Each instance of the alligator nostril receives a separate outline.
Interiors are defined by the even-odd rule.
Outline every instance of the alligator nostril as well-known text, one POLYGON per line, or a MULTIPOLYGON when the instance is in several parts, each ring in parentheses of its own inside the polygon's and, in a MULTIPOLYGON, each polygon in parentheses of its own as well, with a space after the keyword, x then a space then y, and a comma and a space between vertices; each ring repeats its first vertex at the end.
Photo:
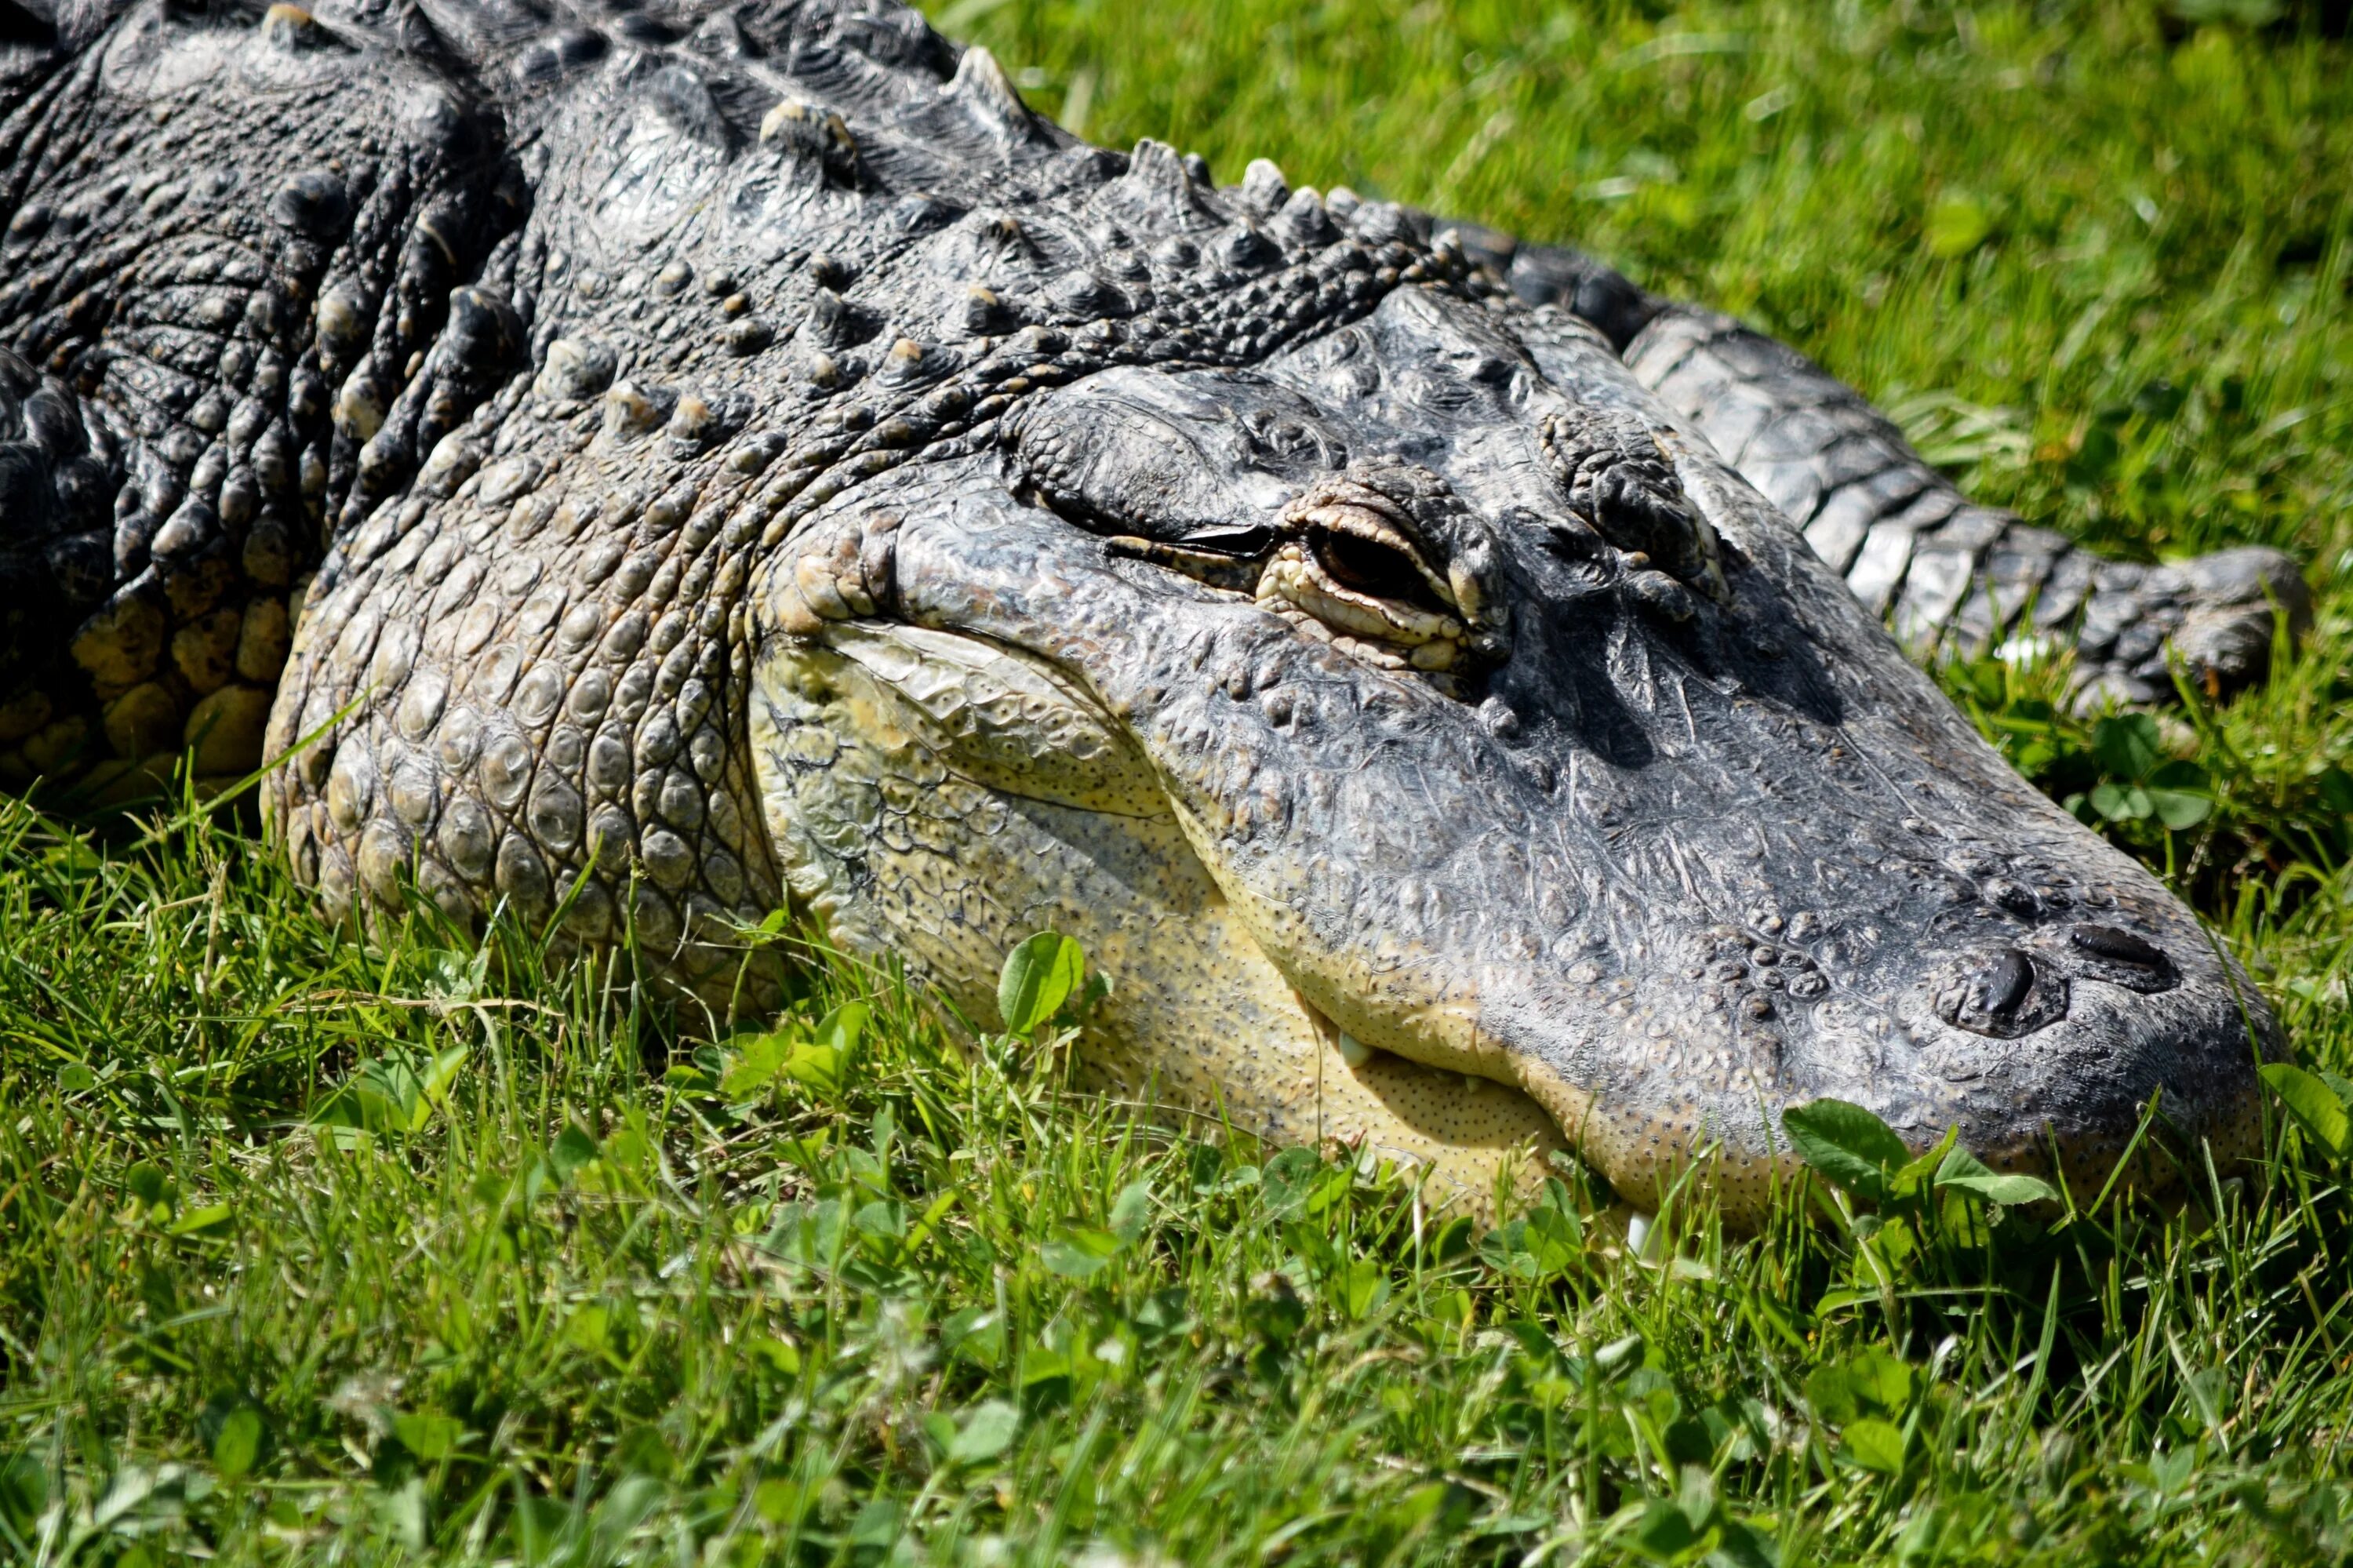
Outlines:
POLYGON ((2006 1020, 2014 1015, 2027 998, 2034 979, 2032 966, 2024 954, 2012 948, 1995 953, 1970 981, 1971 1001, 1989 1017, 2006 1020))
POLYGON ((1947 1023, 1997 1039, 2015 1039, 2032 1033, 2066 1015, 2071 992, 2066 976, 2047 964, 2038 965, 2028 953, 2015 948, 2003 948, 1970 954, 1945 970, 1934 994, 1936 1012, 1947 1023))
POLYGON ((2104 925, 2084 924, 2074 927, 2069 934, 2073 946, 2090 956, 2108 961, 2148 969, 2163 969, 2168 961, 2164 954, 2151 944, 2127 932, 2104 925))
POLYGON ((2078 960, 2073 967, 2088 977, 2147 995, 2171 990, 2180 982, 2180 973, 2167 952, 2130 932, 2105 925, 2086 923, 2073 926, 2068 930, 2068 944, 2078 960))

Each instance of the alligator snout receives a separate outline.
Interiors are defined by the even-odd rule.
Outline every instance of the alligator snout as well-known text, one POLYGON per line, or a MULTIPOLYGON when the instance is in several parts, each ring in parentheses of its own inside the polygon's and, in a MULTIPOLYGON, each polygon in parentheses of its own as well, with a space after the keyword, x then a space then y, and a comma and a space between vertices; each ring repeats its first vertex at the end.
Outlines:
POLYGON ((1997 1039, 2020 1039, 2058 1022, 2068 1014, 2072 980, 2079 978, 2149 995, 2178 986, 2181 972, 2159 947, 2130 932, 2097 923, 2075 923, 2043 933, 2034 948, 2004 945, 1975 952, 1956 962, 1934 985, 1936 1013, 1953 1026, 1997 1039))

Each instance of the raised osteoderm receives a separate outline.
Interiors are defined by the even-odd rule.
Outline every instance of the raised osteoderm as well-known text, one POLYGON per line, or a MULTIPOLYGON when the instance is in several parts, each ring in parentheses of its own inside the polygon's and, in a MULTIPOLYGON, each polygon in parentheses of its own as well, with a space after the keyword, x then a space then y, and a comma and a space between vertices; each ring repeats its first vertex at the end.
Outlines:
POLYGON ((2231 1160, 2249 1147, 2271 1015, 2179 902, 2013 775, 1898 651, 1878 612, 1909 636, 2083 635, 2088 666, 2142 680, 2155 648, 2118 652, 2125 605, 2220 681, 2254 660, 2294 575, 2250 556, 2166 572, 2102 567, 2009 517, 1968 507, 1852 395, 1789 354, 1559 253, 1440 233, 1409 210, 1287 185, 1269 164, 1229 188, 1163 145, 1101 151, 1030 115, 995 63, 892 5, 658 4, 591 15, 537 0, 444 0, 191 11, 147 5, 12 14, 0 99, 0 768, 94 785, 186 745, 215 773, 311 741, 264 785, 273 829, 332 910, 396 905, 408 884, 465 919, 499 907, 589 946, 630 937, 679 984, 714 996, 744 982, 735 930, 787 901, 852 949, 900 957, 983 1023, 1000 954, 1042 927, 1078 937, 1116 985, 1083 1049, 1095 1079, 1283 1139, 1358 1139, 1477 1192, 1510 1149, 1574 1144, 1637 1202, 1705 1145, 1729 1212, 1757 1212, 1786 1105, 1831 1095, 1863 1103, 1921 1145, 1952 1124, 1989 1160, 2097 1181, 2159 1089, 2178 1131, 2231 1160))

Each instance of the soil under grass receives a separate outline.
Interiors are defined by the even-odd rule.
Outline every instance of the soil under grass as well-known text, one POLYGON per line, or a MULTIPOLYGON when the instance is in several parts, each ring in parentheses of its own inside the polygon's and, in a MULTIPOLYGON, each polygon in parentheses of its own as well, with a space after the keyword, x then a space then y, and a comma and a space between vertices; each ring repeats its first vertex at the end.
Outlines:
MULTIPOLYGON (((1594 1181, 1563 1166, 1537 1206, 1493 1233, 1425 1212, 1402 1179, 1153 1124, 1068 1092, 1046 1034, 954 1052, 891 978, 819 961, 783 1031, 687 1046, 629 963, 550 970, 527 931, 504 932, 500 966, 425 915, 364 946, 331 928, 247 826, 190 811, 95 836, 0 803, 0 1549, 42 1563, 496 1557, 537 1563, 1345 1563, 2315 1561, 2353 1549, 2345 1444, 2353 1418, 2353 1210, 2326 1138, 2282 1127, 2266 1164, 2169 1215, 2113 1200, 2051 1224, 1950 1192, 1861 1223, 1827 1185, 1793 1198, 1766 1237, 1727 1242, 1695 1202, 1630 1254, 1594 1181)), ((2352 596, 2339 569, 2353 502, 2353 48, 2318 37, 2321 13, 2244 4, 1460 4, 954 0, 933 13, 1097 141, 1171 140, 1237 179, 1246 160, 1597 249, 1650 285, 1716 302, 1786 335, 1880 398, 1978 494, 2139 556, 2265 540, 2312 561, 2319 629, 2263 690, 2174 720, 2067 717, 2057 672, 1955 665, 1947 684, 2036 781, 2169 876, 2263 981, 2309 1068, 2352 1073, 2352 596)))

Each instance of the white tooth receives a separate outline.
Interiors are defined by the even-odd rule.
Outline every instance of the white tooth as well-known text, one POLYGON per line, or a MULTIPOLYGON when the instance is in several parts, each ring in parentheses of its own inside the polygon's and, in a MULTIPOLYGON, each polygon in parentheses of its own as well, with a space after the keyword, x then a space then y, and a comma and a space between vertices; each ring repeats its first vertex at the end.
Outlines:
POLYGON ((1338 1051, 1344 1061, 1351 1067, 1361 1066, 1371 1058, 1373 1051, 1343 1031, 1338 1037, 1338 1051))
POLYGON ((1652 1218, 1637 1211, 1630 1216, 1627 1224, 1627 1250, 1637 1257, 1647 1256, 1646 1245, 1652 1231, 1652 1218))

